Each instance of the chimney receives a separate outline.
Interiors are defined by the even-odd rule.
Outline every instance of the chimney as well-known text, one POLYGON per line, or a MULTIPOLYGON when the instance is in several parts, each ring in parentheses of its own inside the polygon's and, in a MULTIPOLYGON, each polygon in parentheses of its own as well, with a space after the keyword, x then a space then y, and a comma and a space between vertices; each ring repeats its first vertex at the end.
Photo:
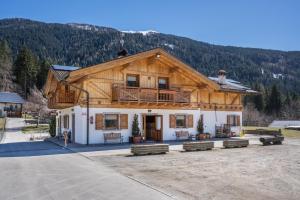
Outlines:
POLYGON ((117 54, 118 58, 124 57, 128 55, 128 53, 126 49, 122 48, 117 54))
POLYGON ((224 70, 219 70, 218 73, 218 83, 221 84, 226 84, 226 71, 224 70))

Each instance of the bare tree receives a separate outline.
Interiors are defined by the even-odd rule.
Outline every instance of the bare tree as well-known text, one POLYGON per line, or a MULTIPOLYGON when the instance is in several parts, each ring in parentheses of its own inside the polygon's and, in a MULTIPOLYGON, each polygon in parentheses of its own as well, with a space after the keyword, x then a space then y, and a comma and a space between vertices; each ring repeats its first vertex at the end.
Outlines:
POLYGON ((49 110, 47 107, 47 99, 43 96, 42 92, 35 87, 34 88, 30 90, 30 95, 27 100, 27 101, 24 106, 24 111, 27 112, 33 112, 37 113, 37 123, 36 125, 38 128, 39 124, 40 117, 45 116, 48 112, 49 114, 49 110))

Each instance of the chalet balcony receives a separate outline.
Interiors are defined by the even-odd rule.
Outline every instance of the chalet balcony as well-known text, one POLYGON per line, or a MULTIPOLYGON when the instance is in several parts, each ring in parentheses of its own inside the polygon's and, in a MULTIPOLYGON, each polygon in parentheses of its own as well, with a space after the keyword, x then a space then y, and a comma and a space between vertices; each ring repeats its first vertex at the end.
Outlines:
POLYGON ((70 105, 74 104, 75 100, 75 91, 69 91, 71 92, 63 93, 58 93, 51 97, 48 101, 48 107, 51 108, 57 108, 64 107, 69 104, 70 105))
POLYGON ((134 102, 141 103, 145 102, 150 103, 173 103, 190 104, 191 100, 191 92, 162 89, 152 88, 139 88, 127 87, 120 85, 116 85, 114 86, 113 87, 113 101, 122 102, 134 102))

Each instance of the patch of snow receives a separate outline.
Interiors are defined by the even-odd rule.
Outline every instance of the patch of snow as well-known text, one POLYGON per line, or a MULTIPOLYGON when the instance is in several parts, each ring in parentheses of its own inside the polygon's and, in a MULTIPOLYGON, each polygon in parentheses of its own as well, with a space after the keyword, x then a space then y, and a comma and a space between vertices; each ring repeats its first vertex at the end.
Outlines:
POLYGON ((153 30, 139 31, 134 31, 131 30, 127 31, 122 31, 120 32, 133 34, 137 33, 142 34, 144 36, 146 36, 152 34, 157 34, 158 32, 153 30))
POLYGON ((99 29, 95 26, 94 25, 82 24, 71 23, 67 24, 70 25, 72 27, 85 30, 90 30, 99 31, 99 29))
POLYGON ((166 46, 172 49, 174 49, 175 45, 173 44, 164 43, 164 46, 166 46))
POLYGON ((278 74, 273 73, 272 75, 274 79, 280 79, 281 77, 281 80, 284 76, 284 75, 280 73, 278 74))

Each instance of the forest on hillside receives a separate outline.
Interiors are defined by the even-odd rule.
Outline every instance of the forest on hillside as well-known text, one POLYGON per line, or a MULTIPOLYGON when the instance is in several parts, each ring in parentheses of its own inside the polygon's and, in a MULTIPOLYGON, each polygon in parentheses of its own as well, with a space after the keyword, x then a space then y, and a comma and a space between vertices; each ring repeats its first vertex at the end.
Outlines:
POLYGON ((138 33, 124 33, 112 28, 78 24, 52 24, 22 19, 2 19, 0 23, 0 90, 17 91, 26 97, 33 88, 42 89, 46 79, 48 69, 51 64, 70 65, 84 67, 114 59, 121 47, 120 40, 124 40, 124 47, 132 54, 158 47, 163 48, 207 76, 216 76, 218 69, 226 69, 229 78, 239 81, 261 92, 262 95, 254 97, 246 97, 244 102, 260 113, 273 116, 290 119, 300 117, 299 110, 300 78, 300 52, 292 52, 213 45, 177 36, 151 32, 146 34, 138 33))

